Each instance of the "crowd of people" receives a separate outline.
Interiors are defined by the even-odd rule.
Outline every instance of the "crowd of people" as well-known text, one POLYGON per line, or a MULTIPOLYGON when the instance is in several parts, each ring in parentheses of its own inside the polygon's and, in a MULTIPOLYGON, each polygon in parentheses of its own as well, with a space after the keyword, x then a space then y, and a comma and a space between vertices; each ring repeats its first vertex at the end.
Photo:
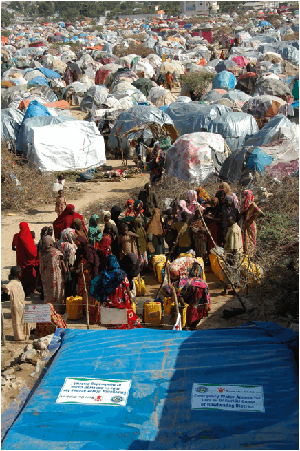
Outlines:
MULTIPOLYGON (((186 199, 174 200, 166 210, 160 211, 156 194, 150 183, 146 184, 136 199, 128 199, 125 212, 117 205, 105 213, 102 222, 97 214, 90 216, 88 228, 82 215, 76 213, 74 205, 67 204, 62 189, 58 194, 55 210, 58 216, 53 225, 42 227, 39 243, 35 244, 35 236, 26 222, 20 222, 20 231, 13 236, 12 249, 16 251, 16 266, 11 268, 10 282, 4 289, 10 292, 15 339, 20 340, 28 335, 28 328, 22 321, 22 307, 26 296, 38 291, 43 302, 51 304, 52 327, 67 327, 63 317, 66 307, 66 298, 72 296, 88 296, 90 324, 101 324, 100 306, 127 310, 127 323, 117 327, 124 328, 140 328, 141 324, 133 308, 135 288, 134 278, 141 273, 151 271, 154 256, 168 255, 171 286, 167 283, 161 288, 165 296, 170 296, 175 288, 181 307, 187 304, 187 327, 195 327, 201 318, 208 315, 210 299, 208 286, 203 278, 204 264, 209 265, 209 254, 216 246, 223 247, 231 265, 237 265, 243 254, 254 256, 256 244, 256 219, 263 214, 256 204, 251 190, 244 191, 244 199, 240 205, 237 195, 233 193, 228 183, 222 182, 214 196, 210 196, 202 187, 186 192, 186 199)), ((49 332, 51 324, 40 324, 35 328, 40 336, 49 332)))

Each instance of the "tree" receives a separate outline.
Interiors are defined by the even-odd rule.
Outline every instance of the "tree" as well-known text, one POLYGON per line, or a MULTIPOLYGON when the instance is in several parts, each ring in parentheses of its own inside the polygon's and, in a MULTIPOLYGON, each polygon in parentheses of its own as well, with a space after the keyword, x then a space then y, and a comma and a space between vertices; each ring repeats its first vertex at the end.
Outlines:
MULTIPOLYGON (((8 27, 11 22, 12 17, 10 13, 6 10, 2 8, 1 9, 1 27, 8 27)), ((5 35, 3 31, 1 34, 4 35, 5 35)))
POLYGON ((39 2, 38 8, 38 12, 41 16, 46 17, 52 16, 54 13, 54 8, 52 2, 48 2, 48 1, 46 2, 39 2))
POLYGON ((189 90, 197 99, 201 99, 204 94, 206 93, 212 82, 215 76, 215 75, 208 73, 204 73, 196 71, 193 71, 182 76, 182 83, 187 86, 189 90))

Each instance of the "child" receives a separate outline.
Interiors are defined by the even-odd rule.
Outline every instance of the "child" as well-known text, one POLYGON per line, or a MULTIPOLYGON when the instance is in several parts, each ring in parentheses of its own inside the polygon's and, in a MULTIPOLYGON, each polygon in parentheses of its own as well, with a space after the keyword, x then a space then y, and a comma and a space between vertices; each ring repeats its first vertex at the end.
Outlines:
POLYGON ((130 232, 127 224, 123 223, 121 230, 121 233, 119 237, 120 258, 122 258, 129 253, 133 253, 137 255, 138 255, 138 252, 136 242, 136 238, 140 238, 139 237, 136 233, 130 232))
POLYGON ((13 266, 10 271, 9 279, 10 281, 6 286, 1 284, 1 288, 10 295, 10 303, 11 311, 12 323, 14 334, 14 339, 17 341, 21 341, 28 340, 30 335, 30 323, 24 323, 24 315, 23 308, 25 304, 25 294, 20 280, 21 276, 21 267, 17 266, 13 266))
POLYGON ((59 190, 58 192, 58 196, 56 199, 56 204, 55 211, 59 217, 64 210, 65 210, 67 204, 66 199, 63 194, 63 190, 59 190))

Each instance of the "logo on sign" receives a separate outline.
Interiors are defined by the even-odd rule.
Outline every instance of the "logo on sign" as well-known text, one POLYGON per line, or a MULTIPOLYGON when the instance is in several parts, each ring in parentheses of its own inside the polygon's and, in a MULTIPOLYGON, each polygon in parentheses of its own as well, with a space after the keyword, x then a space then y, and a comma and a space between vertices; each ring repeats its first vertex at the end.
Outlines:
POLYGON ((111 401, 114 402, 120 402, 124 399, 120 396, 115 396, 111 398, 111 401))
POLYGON ((198 391, 196 392, 204 393, 208 391, 208 388, 204 386, 201 386, 196 389, 198 391))
POLYGON ((94 401, 102 401, 103 397, 102 396, 98 396, 94 398, 94 401))
POLYGON ((223 393, 221 392, 225 391, 225 388, 218 388, 219 393, 223 393))

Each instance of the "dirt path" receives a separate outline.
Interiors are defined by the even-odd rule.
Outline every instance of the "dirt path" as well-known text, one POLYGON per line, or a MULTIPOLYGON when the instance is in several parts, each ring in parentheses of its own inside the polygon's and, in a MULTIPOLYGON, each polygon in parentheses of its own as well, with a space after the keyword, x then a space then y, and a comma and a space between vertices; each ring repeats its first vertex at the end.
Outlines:
MULTIPOLYGON (((30 229, 36 233, 36 240, 38 240, 42 226, 51 225, 58 215, 55 212, 55 196, 53 196, 53 205, 49 204, 44 206, 40 206, 36 209, 32 210, 28 213, 18 213, 12 215, 6 212, 2 214, 1 227, 2 225, 1 236, 1 281, 6 281, 9 273, 10 267, 16 264, 16 255, 11 247, 13 235, 19 231, 19 223, 22 221, 28 222, 30 229)), ((75 188, 71 198, 67 196, 67 202, 75 205, 76 212, 80 213, 87 209, 88 205, 99 201, 99 204, 111 198, 115 198, 120 194, 126 194, 126 192, 136 187, 142 187, 149 179, 149 173, 144 173, 136 177, 127 179, 121 182, 99 182, 97 183, 91 182, 76 184, 67 182, 66 186, 71 185, 75 188), (84 187, 85 193, 78 198, 76 195, 76 186, 84 187)), ((122 164, 121 160, 109 160, 108 165, 114 168, 121 168, 122 164)), ((88 226, 89 217, 85 217, 88 226)), ((129 161, 129 166, 136 166, 129 161)))

